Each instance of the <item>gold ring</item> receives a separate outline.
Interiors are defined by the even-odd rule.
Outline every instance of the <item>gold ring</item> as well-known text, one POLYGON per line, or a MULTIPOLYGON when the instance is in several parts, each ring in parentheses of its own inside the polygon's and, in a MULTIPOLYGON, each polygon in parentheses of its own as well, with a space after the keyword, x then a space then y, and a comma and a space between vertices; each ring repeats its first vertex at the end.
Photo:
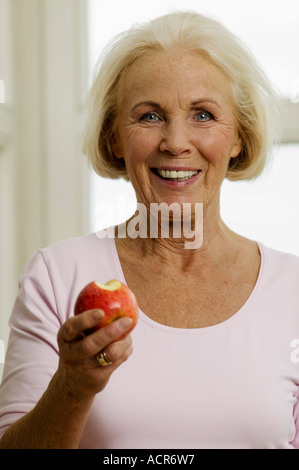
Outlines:
POLYGON ((112 363, 109 359, 107 355, 104 351, 103 351, 96 355, 96 358, 100 366, 104 366, 111 365, 112 363))

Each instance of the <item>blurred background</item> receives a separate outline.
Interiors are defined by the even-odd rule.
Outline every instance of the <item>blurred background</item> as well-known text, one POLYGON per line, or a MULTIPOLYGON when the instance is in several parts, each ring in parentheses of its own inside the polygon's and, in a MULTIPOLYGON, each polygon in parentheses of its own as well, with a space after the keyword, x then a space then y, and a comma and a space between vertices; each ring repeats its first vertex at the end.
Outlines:
POLYGON ((222 193, 222 215, 225 222, 234 230, 248 237, 257 239, 271 247, 299 255, 299 218, 298 214, 299 194, 299 127, 299 2, 295 0, 251 0, 247 2, 236 0, 152 0, 148 2, 133 0, 0 0, 0 300, 0 378, 8 334, 8 320, 17 291, 19 273, 28 259, 35 250, 66 238, 82 235, 125 220, 134 212, 136 203, 134 193, 130 184, 120 180, 101 179, 91 171, 81 150, 86 94, 92 79, 92 72, 101 51, 111 37, 137 23, 177 9, 188 9, 211 15, 220 20, 246 43, 265 70, 274 86, 280 93, 284 111, 283 142, 275 148, 273 161, 263 176, 253 182, 224 183, 222 193))

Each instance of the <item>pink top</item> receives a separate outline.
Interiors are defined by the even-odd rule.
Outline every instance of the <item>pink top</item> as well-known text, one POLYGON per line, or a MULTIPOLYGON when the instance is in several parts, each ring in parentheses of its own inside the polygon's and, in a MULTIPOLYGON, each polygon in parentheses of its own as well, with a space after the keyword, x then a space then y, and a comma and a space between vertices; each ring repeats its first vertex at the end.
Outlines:
MULTIPOLYGON (((132 334, 134 351, 130 358, 114 373, 104 391, 96 396, 80 444, 80 448, 129 449, 209 448, 256 449, 299 448, 299 257, 279 252, 259 244, 262 258, 259 276, 252 294, 240 310, 229 319, 217 325, 198 329, 182 329, 165 326, 153 321, 140 311, 140 319, 132 334)), ((76 296, 83 286, 94 279, 104 283, 113 277, 125 282, 113 238, 100 239, 97 233, 62 242, 36 252, 28 262, 20 278, 20 290, 11 316, 11 332, 0 396, 0 435, 12 423, 32 408, 43 393, 58 364, 57 333, 61 324, 72 315, 76 296)))

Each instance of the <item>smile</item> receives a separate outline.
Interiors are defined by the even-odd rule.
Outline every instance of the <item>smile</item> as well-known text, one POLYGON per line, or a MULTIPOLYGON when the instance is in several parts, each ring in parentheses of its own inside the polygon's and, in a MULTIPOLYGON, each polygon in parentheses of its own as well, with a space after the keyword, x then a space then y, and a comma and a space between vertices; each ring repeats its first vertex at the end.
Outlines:
POLYGON ((158 169, 157 168, 152 170, 162 178, 169 181, 184 181, 190 179, 200 172, 200 170, 186 170, 188 171, 178 170, 179 171, 174 170, 158 169))

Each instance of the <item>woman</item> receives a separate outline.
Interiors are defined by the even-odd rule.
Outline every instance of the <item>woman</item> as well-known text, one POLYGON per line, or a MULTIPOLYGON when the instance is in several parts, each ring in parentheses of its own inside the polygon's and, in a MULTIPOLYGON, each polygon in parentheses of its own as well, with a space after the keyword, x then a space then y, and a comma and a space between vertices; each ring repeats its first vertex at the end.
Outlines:
POLYGON ((235 180, 255 178, 263 170, 273 136, 274 98, 268 83, 250 55, 234 36, 216 21, 191 13, 174 13, 130 30, 111 44, 98 72, 90 96, 90 116, 87 127, 85 150, 99 175, 115 178, 123 177, 131 181, 136 193, 141 216, 113 230, 63 242, 35 253, 20 276, 20 290, 11 319, 11 333, 1 394, 1 447, 7 448, 299 448, 298 398, 299 368, 292 345, 299 336, 299 295, 297 285, 299 262, 297 257, 275 251, 231 231, 220 218, 220 190, 224 178, 235 180), (123 318, 87 336, 83 332, 96 325, 102 316, 100 311, 88 311, 74 318, 73 309, 77 294, 93 278, 104 283, 112 277, 126 282, 136 295, 140 309, 139 322, 131 334, 119 339, 131 326, 130 319, 123 318), (197 244, 187 248, 190 237, 182 229, 179 237, 174 232, 177 220, 181 228, 189 224, 197 244), (165 211, 150 218, 153 209, 162 204, 165 211), (151 224, 158 221, 158 232, 152 237, 151 224), (169 234, 162 237, 162 232, 169 218, 169 234), (165 212, 174 203, 174 211, 165 212), (101 364, 96 358, 101 351, 101 364), (198 218, 198 207, 203 209, 198 218))

